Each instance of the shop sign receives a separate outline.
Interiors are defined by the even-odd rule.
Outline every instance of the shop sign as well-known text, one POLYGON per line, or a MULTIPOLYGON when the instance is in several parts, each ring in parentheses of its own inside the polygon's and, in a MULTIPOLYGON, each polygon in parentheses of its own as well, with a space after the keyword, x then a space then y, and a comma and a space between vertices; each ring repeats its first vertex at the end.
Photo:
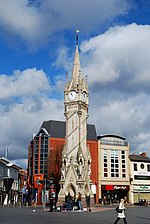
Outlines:
POLYGON ((127 185, 107 185, 101 188, 103 189, 101 190, 129 190, 129 186, 127 185), (103 188, 105 187, 105 189, 103 188))
POLYGON ((114 189, 115 190, 128 190, 129 188, 130 187, 125 185, 117 186, 119 185, 116 186, 115 184, 114 189))
POLYGON ((37 188, 38 188, 39 184, 39 180, 40 181, 44 180, 44 175, 42 174, 35 174, 34 177, 34 187, 37 188))
POLYGON ((136 185, 138 186, 133 186, 133 190, 136 191, 150 192, 150 186, 146 185, 136 185))

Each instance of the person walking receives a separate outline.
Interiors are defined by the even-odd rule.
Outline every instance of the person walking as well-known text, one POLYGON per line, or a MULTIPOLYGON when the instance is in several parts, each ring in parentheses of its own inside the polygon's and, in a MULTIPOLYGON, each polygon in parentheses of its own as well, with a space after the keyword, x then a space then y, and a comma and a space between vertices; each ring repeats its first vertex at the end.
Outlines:
POLYGON ((67 211, 71 211, 72 209, 72 197, 69 192, 68 195, 66 197, 67 211))
POLYGON ((125 208, 124 203, 126 199, 124 198, 122 198, 119 204, 117 214, 118 212, 118 216, 114 223, 115 224, 117 224, 120 219, 123 219, 124 223, 125 224, 127 224, 127 221, 125 215, 125 208))
POLYGON ((79 191, 77 200, 78 202, 78 206, 79 210, 82 210, 82 205, 81 200, 82 202, 82 196, 80 192, 79 191))
POLYGON ((86 195, 86 201, 87 207, 87 211, 91 212, 90 203, 90 194, 88 192, 86 195))

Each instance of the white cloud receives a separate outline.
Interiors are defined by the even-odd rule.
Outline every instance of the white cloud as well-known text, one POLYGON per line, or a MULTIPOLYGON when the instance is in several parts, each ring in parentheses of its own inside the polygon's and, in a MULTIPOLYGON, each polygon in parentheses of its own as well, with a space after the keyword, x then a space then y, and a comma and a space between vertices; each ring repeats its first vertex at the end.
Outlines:
POLYGON ((5 150, 8 146, 9 151, 8 158, 15 159, 23 159, 27 158, 27 152, 28 146, 33 134, 37 132, 44 120, 48 120, 52 119, 57 120, 64 120, 63 109, 63 103, 58 100, 45 97, 41 99, 34 99, 26 98, 26 100, 22 100, 21 104, 17 103, 7 106, 1 106, 0 115, 0 130, 1 134, 0 143, 1 147, 0 150, 0 154, 4 156, 5 150))
POLYGON ((23 71, 15 71, 13 75, 10 76, 6 75, 0 75, 0 100, 12 97, 28 96, 32 96, 37 94, 39 92, 44 92, 49 90, 50 92, 50 88, 48 80, 46 74, 41 70, 36 70, 36 68, 32 68, 34 69, 27 69, 23 71))
POLYGON ((100 89, 96 94, 91 92, 90 95, 90 112, 89 110, 90 118, 90 123, 94 123, 96 125, 97 133, 98 135, 107 134, 117 134, 126 137, 130 144, 131 152, 136 151, 147 151, 150 157, 149 147, 150 149, 150 125, 149 116, 150 106, 149 104, 150 100, 150 96, 144 93, 137 94, 132 96, 128 95, 128 96, 123 93, 115 93, 115 91, 106 91, 100 89))
POLYGON ((4 1, 6 0, 1 0, 0 3, 0 24, 3 30, 8 33, 14 35, 19 36, 27 41, 32 42, 32 43, 38 40, 41 29, 44 24, 44 21, 42 15, 35 7, 29 7, 28 2, 28 0, 10 0, 4 1))
POLYGON ((128 0, 122 0, 120 3, 116 0, 108 0, 107 4, 101 0, 93 0, 89 1, 85 0, 79 1, 80 0, 73 1, 75 0, 57 0, 51 1, 47 0, 39 2, 40 1, 33 1, 33 4, 29 4, 29 0, 0 0, 0 26, 2 30, 6 33, 6 36, 11 35, 18 36, 32 46, 38 45, 42 42, 44 42, 48 40, 52 34, 65 29, 74 29, 74 30, 78 27, 84 31, 89 32, 87 31, 95 30, 99 25, 104 23, 110 21, 117 16, 126 14, 130 7, 128 0))
POLYGON ((1 135, 0 142, 0 152, 1 156, 4 156, 7 147, 9 151, 8 157, 15 160, 19 159, 20 160, 19 164, 25 164, 21 160, 27 158, 27 151, 28 145, 31 139, 33 134, 37 132, 44 120, 54 119, 57 120, 64 118, 63 113, 63 103, 60 103, 60 100, 56 100, 55 98, 49 98, 50 93, 53 89, 53 87, 49 85, 48 79, 46 75, 42 70, 38 70, 34 68, 35 69, 27 69, 23 71, 15 71, 13 75, 9 76, 5 75, 0 75, 0 94, 1 98, 0 113, 0 131, 1 135))
POLYGON ((119 27, 119 26, 111 28, 106 32, 91 39, 82 43, 81 47, 84 66, 83 67, 84 72, 88 77, 90 86, 96 84, 94 83, 99 83, 99 85, 109 84, 110 87, 114 81, 117 84, 119 89, 121 84, 123 87, 123 91, 131 91, 139 87, 136 85, 140 85, 140 89, 142 89, 149 79, 150 66, 149 62, 150 54, 150 50, 148 46, 149 41, 150 37, 150 26, 146 25, 129 24, 131 25, 123 26, 119 27))

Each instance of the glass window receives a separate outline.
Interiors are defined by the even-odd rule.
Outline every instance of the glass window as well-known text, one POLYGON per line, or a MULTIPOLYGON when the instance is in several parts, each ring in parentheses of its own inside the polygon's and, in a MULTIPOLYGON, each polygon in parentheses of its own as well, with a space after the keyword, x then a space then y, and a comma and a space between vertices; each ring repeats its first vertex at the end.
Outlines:
POLYGON ((134 163, 134 171, 137 171, 137 165, 138 164, 134 163))
POLYGON ((107 172, 107 168, 104 168, 104 172, 107 172))
POLYGON ((119 160, 118 156, 119 158, 119 154, 118 150, 111 149, 111 177, 119 177, 119 168, 118 170, 119 166, 119 160), (114 168, 115 166, 115 170, 114 168))
POLYGON ((121 151, 121 156, 122 170, 122 178, 125 178, 126 176, 126 168, 125 170, 126 166, 126 155, 125 151, 121 151))
POLYGON ((150 165, 147 165, 147 171, 150 171, 150 165))
POLYGON ((104 171, 104 177, 108 177, 108 158, 107 151, 108 150, 104 149, 103 153, 103 157, 104 165, 103 163, 104 171))

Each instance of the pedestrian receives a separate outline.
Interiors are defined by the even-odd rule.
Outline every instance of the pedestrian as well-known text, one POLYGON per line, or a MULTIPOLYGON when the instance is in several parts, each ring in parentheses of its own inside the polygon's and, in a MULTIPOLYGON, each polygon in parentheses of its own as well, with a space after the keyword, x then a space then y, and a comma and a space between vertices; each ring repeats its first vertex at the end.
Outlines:
POLYGON ((90 194, 88 192, 86 195, 86 201, 87 207, 87 211, 91 212, 90 203, 90 194))
POLYGON ((115 222, 113 223, 116 224, 117 224, 120 219, 123 219, 124 223, 124 224, 128 224, 127 223, 125 215, 125 208, 124 203, 126 200, 126 198, 122 198, 120 201, 117 211, 118 216, 115 222))
POLYGON ((82 210, 82 201, 81 203, 82 199, 82 196, 80 192, 78 192, 78 196, 77 200, 78 202, 78 206, 79 210, 82 210))
POLYGON ((69 192, 68 195, 66 197, 67 211, 71 211, 72 209, 72 197, 69 192))
POLYGON ((105 207, 106 203, 106 196, 104 196, 103 199, 103 204, 105 207))

